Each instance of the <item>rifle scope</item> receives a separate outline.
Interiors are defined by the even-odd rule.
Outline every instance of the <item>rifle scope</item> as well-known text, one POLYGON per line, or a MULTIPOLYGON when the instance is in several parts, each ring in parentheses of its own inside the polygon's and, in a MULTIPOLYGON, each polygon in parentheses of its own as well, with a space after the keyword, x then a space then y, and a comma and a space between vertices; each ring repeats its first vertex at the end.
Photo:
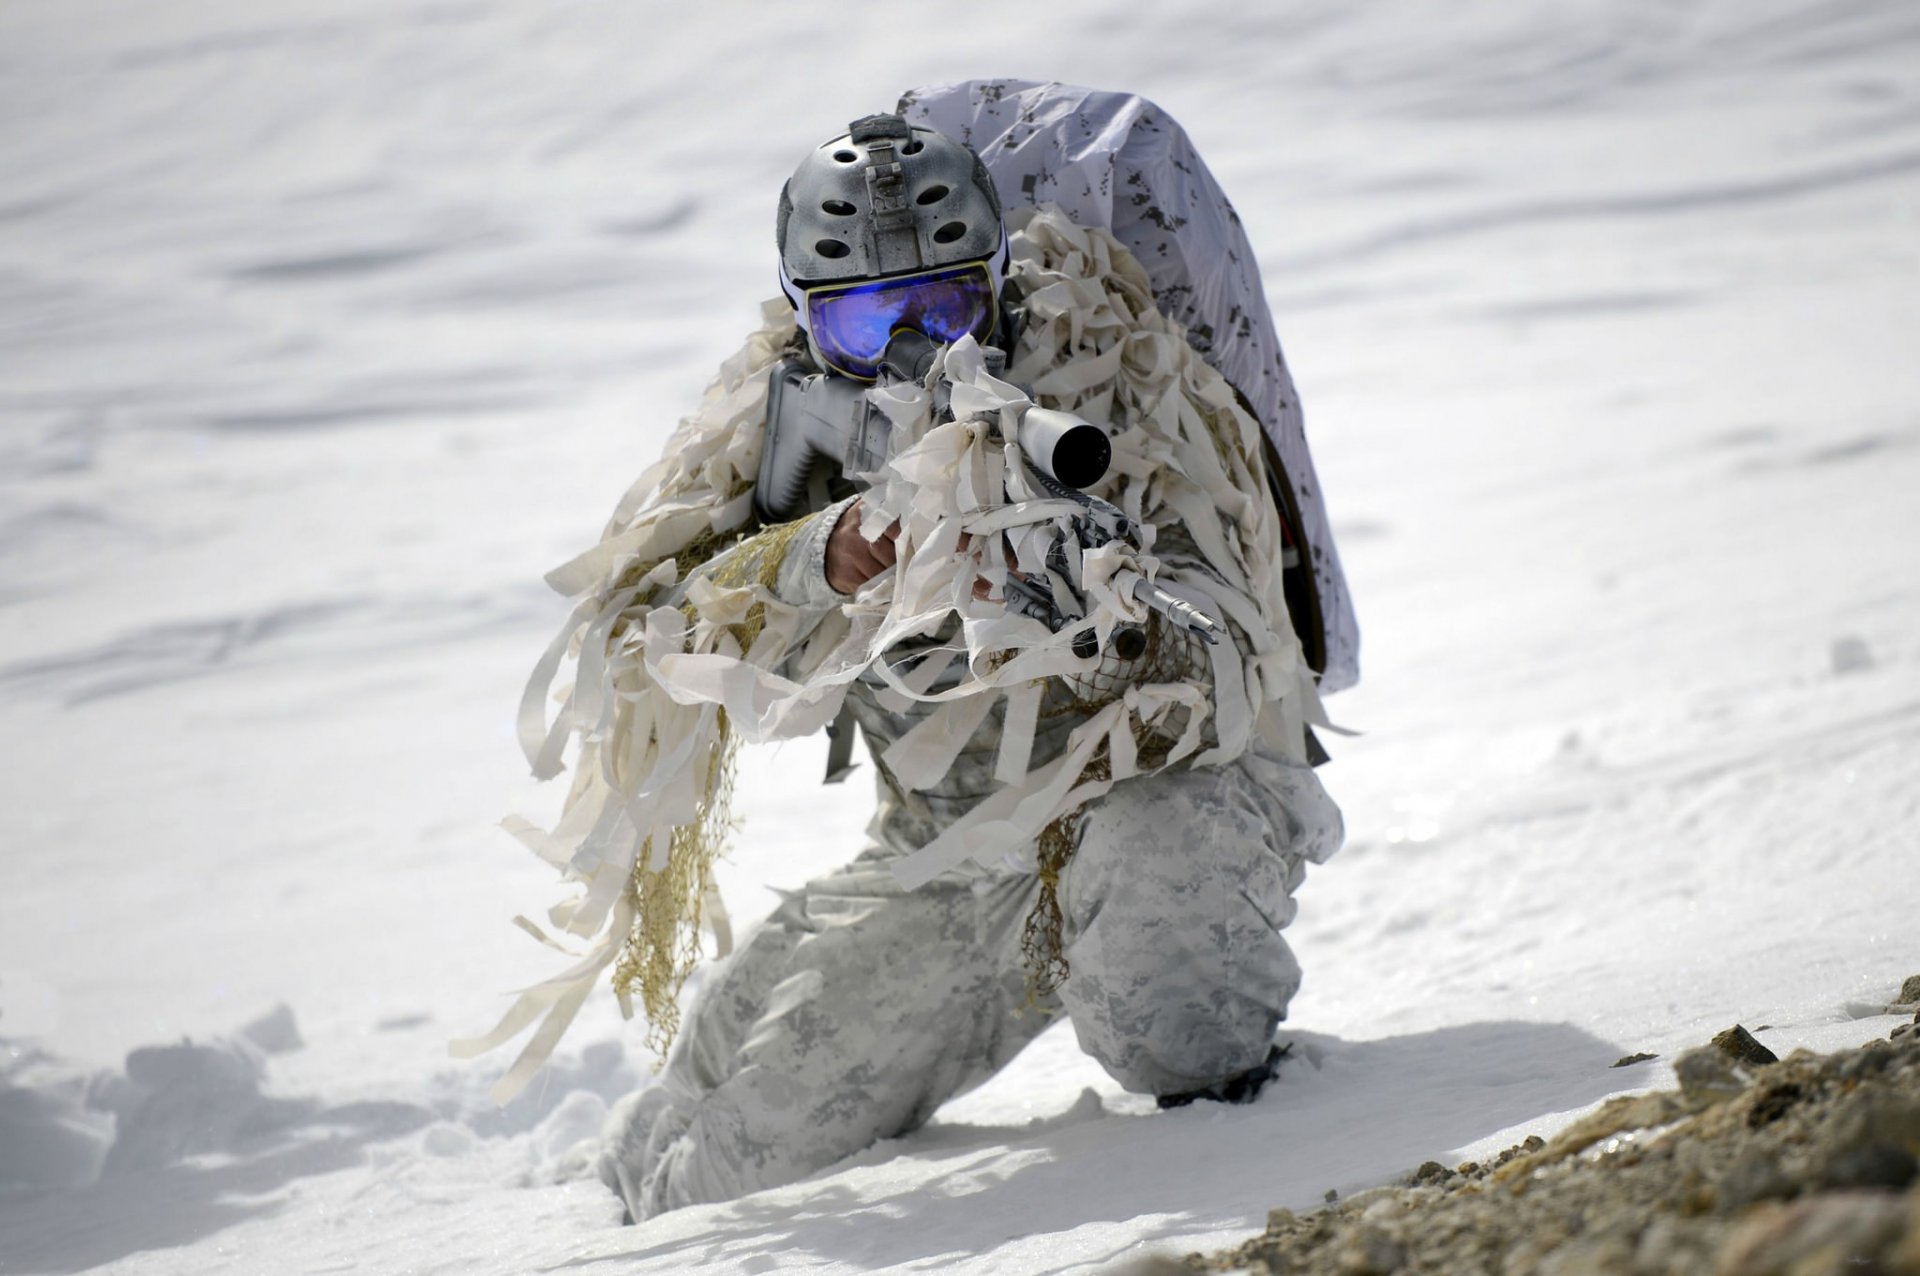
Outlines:
POLYGON ((1069 488, 1084 489, 1099 481, 1107 472, 1111 459, 1111 444, 1105 432, 1097 426, 1071 413, 1034 406, 1026 409, 1019 425, 1018 440, 1022 453, 1047 476, 1069 488))

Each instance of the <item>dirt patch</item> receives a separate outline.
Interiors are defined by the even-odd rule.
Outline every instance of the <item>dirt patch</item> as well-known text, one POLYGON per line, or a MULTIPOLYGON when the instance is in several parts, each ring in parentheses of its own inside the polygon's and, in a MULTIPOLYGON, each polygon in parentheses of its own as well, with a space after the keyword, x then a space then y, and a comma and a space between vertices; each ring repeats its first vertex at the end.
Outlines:
POLYGON ((1680 1089, 1612 1099, 1546 1142, 1533 1137, 1487 1164, 1422 1165, 1400 1185, 1375 1189, 1304 1215, 1275 1209, 1265 1233, 1228 1253, 1188 1256, 1186 1270, 1344 1276, 1432 1273, 1442 1276, 1704 1276, 1920 1276, 1920 1031, 1903 1024, 1892 1039, 1824 1057, 1800 1050, 1780 1062, 1738 1027, 1675 1060, 1680 1089))

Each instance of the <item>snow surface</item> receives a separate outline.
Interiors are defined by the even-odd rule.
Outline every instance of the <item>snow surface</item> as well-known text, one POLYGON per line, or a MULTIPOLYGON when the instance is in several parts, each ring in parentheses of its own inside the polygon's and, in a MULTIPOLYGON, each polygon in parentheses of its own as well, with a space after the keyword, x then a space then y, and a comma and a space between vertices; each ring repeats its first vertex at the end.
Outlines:
MULTIPOLYGON (((1920 967, 1920 358, 1920 15, 1898 1, 1780 0, 1099 5, 1091 0, 934 10, 917 30, 898 6, 510 4, 497 0, 14 0, 0 9, 0 1053, 0 1272, 1097 1271, 1140 1253, 1243 1238, 1266 1213, 1549 1130, 1613 1090, 1668 1082, 1665 1062, 1610 1070, 1629 1051, 1673 1052, 1738 1019, 1777 1049, 1885 1035, 1872 1009, 1920 967), (1152 95, 1188 127, 1247 221, 1294 366, 1365 632, 1364 685, 1330 705, 1354 729, 1324 775, 1349 815, 1350 847, 1309 882, 1293 935, 1309 975, 1292 1020, 1299 1059, 1254 1107, 1160 1112, 1111 1084, 1060 1029, 924 1129, 795 1186, 626 1228, 582 1152, 605 1107, 652 1066, 604 998, 530 1093, 502 1112, 483 1097, 505 1058, 460 1066, 443 1053, 554 961, 505 922, 552 899, 553 882, 493 821, 556 807, 517 759, 510 719, 525 670, 564 613, 538 577, 584 543, 772 291, 771 210, 779 182, 805 148, 914 83, 999 73, 1050 76, 1152 95)), ((747 759, 744 830, 724 890, 742 920, 857 848, 864 792, 815 786, 824 751, 810 743, 747 759)))

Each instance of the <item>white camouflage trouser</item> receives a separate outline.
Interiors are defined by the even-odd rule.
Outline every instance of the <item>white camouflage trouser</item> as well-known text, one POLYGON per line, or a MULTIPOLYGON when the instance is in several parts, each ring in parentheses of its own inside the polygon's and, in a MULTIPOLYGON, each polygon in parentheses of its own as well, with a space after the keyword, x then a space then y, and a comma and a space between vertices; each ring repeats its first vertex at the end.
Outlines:
MULTIPOLYGON (((1035 876, 945 877, 910 893, 897 886, 889 867, 893 853, 876 849, 792 894, 713 975, 695 1002, 660 1082, 622 1101, 610 1121, 601 1172, 638 1221, 689 1204, 722 1200, 798 1180, 877 1141, 917 1129, 947 1099, 985 1081, 1049 1024, 1049 1015, 1029 1011, 1020 939, 1040 886, 1035 876)), ((1085 809, 1060 892, 1070 976, 1044 1008, 1068 1012, 1082 1047, 1128 1090, 1163 1095, 1198 1090, 1262 1063, 1301 973, 1279 930, 1292 919, 1306 861, 1321 861, 1340 846, 1340 815, 1309 768, 1252 753, 1224 767, 1171 772, 1125 781, 1085 809)))

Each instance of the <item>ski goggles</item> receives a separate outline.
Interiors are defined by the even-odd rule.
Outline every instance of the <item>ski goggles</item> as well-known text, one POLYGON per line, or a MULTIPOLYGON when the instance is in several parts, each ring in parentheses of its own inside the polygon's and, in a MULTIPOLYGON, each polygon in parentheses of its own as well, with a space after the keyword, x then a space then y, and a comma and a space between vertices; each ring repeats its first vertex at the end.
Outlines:
POLYGON ((984 342, 992 333, 997 317, 997 288, 988 263, 977 263, 846 285, 826 285, 806 290, 801 305, 803 324, 821 358, 835 371, 858 380, 873 380, 878 376, 885 351, 894 333, 902 328, 918 331, 939 344, 950 344, 969 334, 984 342))

